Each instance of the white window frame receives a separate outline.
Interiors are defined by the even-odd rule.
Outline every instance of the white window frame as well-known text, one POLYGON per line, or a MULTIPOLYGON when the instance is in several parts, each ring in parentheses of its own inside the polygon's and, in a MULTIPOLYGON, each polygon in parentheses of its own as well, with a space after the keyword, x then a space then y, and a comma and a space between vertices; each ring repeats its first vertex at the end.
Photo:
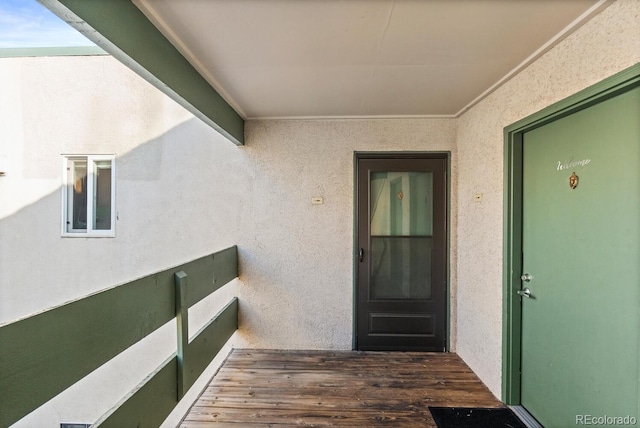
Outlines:
POLYGON ((75 154, 63 154, 63 170, 62 175, 63 179, 62 194, 62 224, 61 237, 76 237, 80 238, 93 237, 115 237, 116 209, 116 192, 115 179, 116 175, 115 154, 97 155, 75 154), (76 160, 86 160, 87 166, 87 228, 79 230, 68 230, 67 226, 73 214, 70 204, 71 200, 70 195, 71 189, 74 184, 69 182, 70 173, 69 172, 70 162, 76 160), (95 197, 94 193, 95 169, 95 163, 102 161, 111 161, 111 224, 109 229, 103 230, 98 230, 93 228, 93 224, 95 197))

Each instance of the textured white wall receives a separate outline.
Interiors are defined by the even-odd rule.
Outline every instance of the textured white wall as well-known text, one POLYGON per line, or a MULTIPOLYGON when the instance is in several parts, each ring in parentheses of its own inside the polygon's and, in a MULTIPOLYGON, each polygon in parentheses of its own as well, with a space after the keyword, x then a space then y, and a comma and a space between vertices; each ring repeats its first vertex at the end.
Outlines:
MULTIPOLYGON (((243 346, 274 348, 352 349, 353 279, 353 161, 354 151, 451 151, 455 169, 455 121, 450 119, 395 120, 273 121, 252 121, 246 125, 247 146, 241 150, 250 163, 251 187, 248 197, 252 204, 252 213, 243 217, 240 247, 243 286, 240 290, 240 302, 243 346), (311 197, 324 197, 324 205, 311 205, 311 197)), ((452 197, 455 202, 455 174, 453 174, 452 197)))
MULTIPOLYGON (((620 0, 457 120, 437 119, 298 121, 255 121, 246 123, 247 147, 237 148, 110 57, 22 58, 0 59, 0 155, 9 158, 7 176, 0 178, 0 324, 238 243, 242 277, 222 294, 240 296, 241 329, 233 341, 237 347, 350 349, 352 339, 353 151, 452 151, 451 270, 454 347, 496 395, 500 394, 501 342, 502 197, 503 127, 640 61, 640 1, 620 0), (61 153, 117 153, 116 203, 119 217, 115 239, 60 238, 61 153), (314 196, 324 196, 324 205, 310 205, 314 196), (472 202, 474 193, 485 193, 482 203, 472 202)), ((160 359, 174 349, 171 326, 122 360, 114 362, 43 407, 40 414, 24 419, 23 426, 54 426, 60 421, 91 422, 140 380, 155 363, 143 360, 152 353, 160 359)))
POLYGON ((612 75, 640 61, 640 0, 619 0, 480 103, 463 115, 458 121, 457 146, 459 159, 458 180, 459 213, 458 222, 458 319, 457 351, 496 395, 500 397, 501 385, 502 336, 502 250, 503 204, 503 128, 612 75), (483 203, 473 202, 474 193, 484 193, 483 203))
MULTIPOLYGON (((0 178, 0 323, 7 322, 193 259, 237 243, 243 211, 249 203, 248 164, 243 152, 111 57, 89 57, 0 58, 0 156, 6 156, 9 164, 6 176, 0 178), (62 153, 116 153, 116 207, 119 214, 115 238, 60 238, 62 153)), ((60 422, 91 422, 112 406, 175 350, 175 325, 172 322, 23 419, 17 426, 55 427, 60 422)), ((223 289, 205 310, 191 310, 197 317, 190 327, 194 332, 224 304, 239 282, 235 281, 227 290, 223 289)))
MULTIPOLYGON (((234 340, 236 347, 350 349, 352 343, 353 151, 451 151, 455 171, 455 120, 409 120, 277 121, 247 123, 247 147, 237 148, 109 56, 0 59, 0 130, 0 156, 7 156, 10 168, 0 182, 0 324, 38 312, 238 243, 242 281, 236 281, 200 316, 202 324, 232 293, 240 297, 241 328, 234 340), (62 153, 116 153, 116 208, 118 215, 115 238, 60 238, 62 153), (324 196, 324 205, 310 205, 313 196, 324 196)), ((93 422, 175 349, 173 322, 23 419, 17 426, 55 426, 60 422, 93 422)), ((455 230, 455 172, 452 177, 452 223, 455 230)))

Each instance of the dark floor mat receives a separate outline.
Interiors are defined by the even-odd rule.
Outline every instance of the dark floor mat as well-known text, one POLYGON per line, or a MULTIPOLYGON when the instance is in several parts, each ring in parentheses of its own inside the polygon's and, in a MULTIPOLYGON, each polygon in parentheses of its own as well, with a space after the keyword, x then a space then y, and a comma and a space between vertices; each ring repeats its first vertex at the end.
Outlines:
POLYGON ((475 427, 498 428, 527 428, 509 408, 467 408, 445 407, 428 407, 436 423, 439 428, 468 428, 475 427))

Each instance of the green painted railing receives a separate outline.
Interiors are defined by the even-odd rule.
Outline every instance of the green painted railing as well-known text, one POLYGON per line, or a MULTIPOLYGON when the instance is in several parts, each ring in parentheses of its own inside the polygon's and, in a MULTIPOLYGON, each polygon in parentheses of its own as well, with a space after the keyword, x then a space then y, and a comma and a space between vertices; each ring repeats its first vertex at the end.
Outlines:
POLYGON ((236 246, 193 261, 90 296, 13 323, 0 327, 0 426, 11 425, 102 365, 173 319, 177 319, 178 337, 177 352, 151 374, 108 413, 102 416, 94 425, 121 427, 128 426, 157 426, 164 420, 238 327, 238 302, 236 297, 188 342, 188 308, 192 306, 238 276, 237 250, 236 246))

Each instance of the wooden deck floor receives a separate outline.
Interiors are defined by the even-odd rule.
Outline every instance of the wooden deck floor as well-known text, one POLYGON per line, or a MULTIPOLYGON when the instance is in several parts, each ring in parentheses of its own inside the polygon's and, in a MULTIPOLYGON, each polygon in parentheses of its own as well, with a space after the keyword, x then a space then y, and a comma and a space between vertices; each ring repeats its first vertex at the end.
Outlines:
POLYGON ((321 426, 341 426, 362 427, 385 426, 408 427, 436 427, 427 406, 502 407, 502 403, 494 397, 486 387, 455 353, 393 353, 310 351, 276 351, 234 350, 182 422, 181 427, 190 428, 210 426, 250 427, 321 426))

